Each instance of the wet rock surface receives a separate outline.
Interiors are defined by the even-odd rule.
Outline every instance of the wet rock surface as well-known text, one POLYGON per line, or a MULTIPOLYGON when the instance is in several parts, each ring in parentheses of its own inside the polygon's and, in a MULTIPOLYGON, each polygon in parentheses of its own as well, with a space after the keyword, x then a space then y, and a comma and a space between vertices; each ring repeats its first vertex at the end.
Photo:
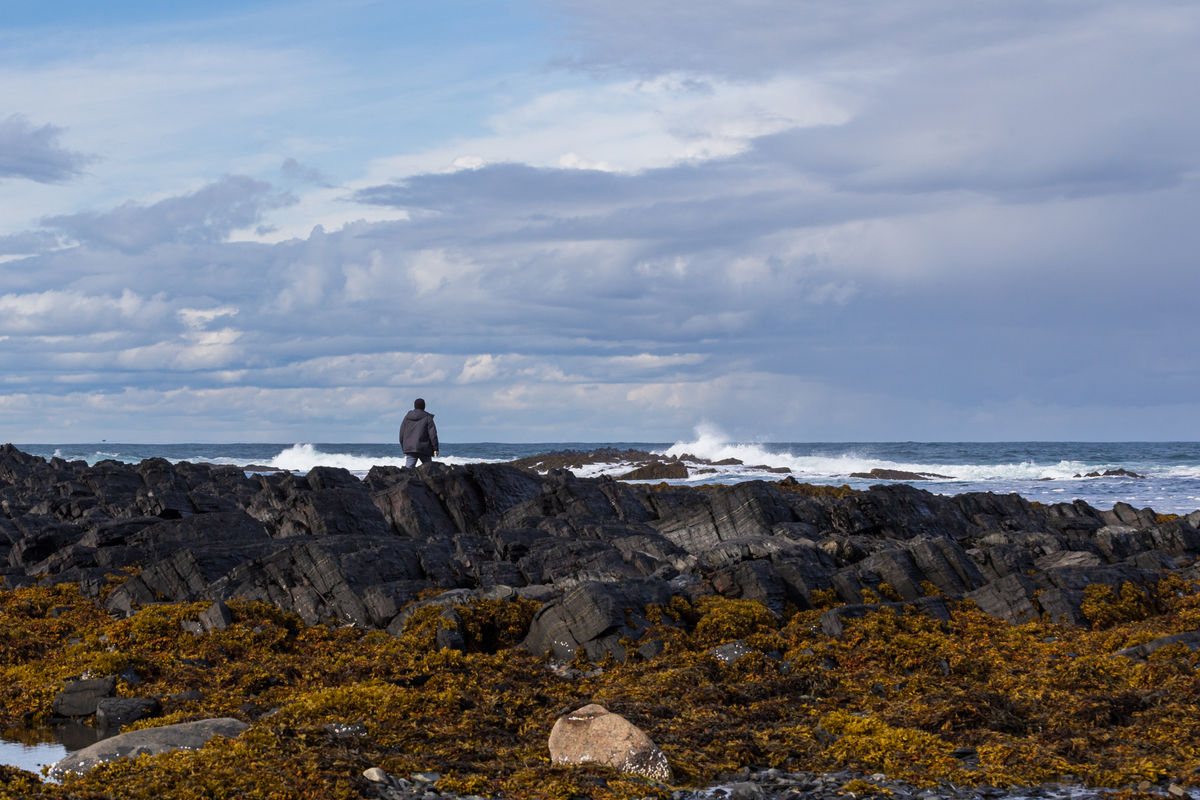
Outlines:
MULTIPOLYGON (((825 773, 748 768, 725 777, 721 782, 702 789, 675 790, 669 794, 671 800, 844 800, 863 797, 885 797, 894 800, 1001 800, 1005 798, 1031 798, 1050 800, 1100 800, 1118 795, 1114 790, 1092 789, 1070 784, 1051 784, 1028 787, 961 786, 945 782, 929 786, 919 786, 882 775, 848 771, 825 773)), ((374 795, 384 800, 485 800, 480 796, 440 792, 437 788, 437 773, 421 773, 404 778, 390 774, 379 768, 371 768, 363 774, 372 784, 374 795)), ((1145 796, 1158 796, 1166 798, 1196 798, 1197 792, 1170 782, 1146 783, 1138 789, 1145 796)))
POLYGON ((70 719, 95 715, 102 701, 113 697, 116 687, 116 679, 112 677, 71 680, 53 700, 52 709, 55 717, 70 719))
POLYGON ((900 481, 918 480, 945 479, 951 477, 935 473, 914 472, 901 470, 876 468, 866 472, 852 472, 849 477, 855 478, 889 480, 900 481))
MULTIPOLYGON (((927 613, 940 613, 930 596, 970 598, 990 614, 1016 623, 1041 617, 1081 624, 1084 590, 1089 584, 1147 586, 1174 572, 1193 578, 1200 549, 1200 511, 1182 518, 1120 504, 1107 511, 1082 502, 1036 505, 1016 495, 977 493, 945 497, 902 484, 876 486, 864 491, 803 485, 791 479, 702 487, 631 484, 606 478, 582 479, 564 469, 598 454, 553 454, 510 464, 426 465, 413 469, 377 467, 361 480, 345 470, 319 467, 306 474, 248 474, 239 468, 150 460, 137 464, 46 461, 7 445, 0 449, 0 587, 74 581, 96 597, 108 576, 134 566, 141 570, 105 597, 109 610, 124 615, 153 602, 212 601, 199 630, 218 629, 229 621, 221 600, 265 600, 312 623, 332 621, 397 631, 412 600, 441 592, 462 597, 523 597, 543 604, 525 638, 528 649, 567 658, 582 649, 589 658, 626 657, 623 641, 636 640, 646 606, 709 594, 760 601, 775 613, 818 606, 831 599, 844 604, 916 604, 927 613)), ((600 456, 636 462, 640 454, 615 451, 600 456)), ((832 633, 852 609, 826 621, 832 633)), ((462 646, 450 633, 443 645, 462 646)))
POLYGON ((55 779, 61 779, 69 773, 84 773, 100 764, 120 759, 131 759, 143 754, 156 754, 179 749, 199 749, 216 736, 237 737, 249 727, 247 723, 231 718, 216 718, 134 731, 105 739, 69 755, 52 766, 48 774, 55 779))

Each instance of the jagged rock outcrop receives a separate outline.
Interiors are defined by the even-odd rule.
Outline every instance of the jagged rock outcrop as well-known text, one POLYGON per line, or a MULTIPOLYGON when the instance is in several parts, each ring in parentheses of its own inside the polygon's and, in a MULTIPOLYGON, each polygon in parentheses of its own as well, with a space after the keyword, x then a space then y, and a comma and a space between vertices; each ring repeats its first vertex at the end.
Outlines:
MULTIPOLYGON (((807 486, 790 479, 708 487, 630 485, 610 478, 582 479, 560 468, 542 475, 507 464, 374 468, 361 480, 343 469, 317 468, 305 475, 248 473, 234 467, 148 460, 136 465, 38 459, 8 445, 0 448, 0 587, 73 580, 97 597, 108 576, 136 566, 137 573, 105 596, 110 610, 128 615, 141 605, 165 601, 252 599, 271 602, 312 622, 335 621, 400 632, 410 603, 440 591, 451 597, 529 598, 543 603, 524 642, 527 648, 566 659, 581 649, 591 658, 628 657, 626 644, 639 642, 648 606, 711 593, 759 601, 778 614, 817 605, 815 592, 853 606, 884 600, 932 607, 927 595, 971 599, 989 613, 1015 622, 1047 616, 1080 624, 1084 589, 1090 584, 1147 586, 1173 572, 1188 572, 1200 554, 1200 512, 1180 518, 1122 504, 1100 511, 1080 501, 1041 506, 1013 494, 971 493, 948 498, 902 484, 874 486, 866 492, 807 486)), ((200 626, 229 624, 216 606, 215 616, 200 626)), ((847 610, 831 617, 831 629, 854 614, 847 610)))
POLYGON ((655 461, 634 469, 619 476, 623 480, 655 480, 686 479, 689 475, 687 466, 679 462, 669 462, 655 461))
POLYGON ((669 602, 672 593, 666 581, 651 581, 589 582, 576 587, 561 598, 547 603, 536 614, 524 643, 526 648, 538 654, 550 652, 559 659, 570 659, 581 646, 591 660, 600 660, 609 652, 621 661, 627 656, 620 640, 624 637, 635 637, 648 624, 637 611, 652 605, 663 605, 669 602))

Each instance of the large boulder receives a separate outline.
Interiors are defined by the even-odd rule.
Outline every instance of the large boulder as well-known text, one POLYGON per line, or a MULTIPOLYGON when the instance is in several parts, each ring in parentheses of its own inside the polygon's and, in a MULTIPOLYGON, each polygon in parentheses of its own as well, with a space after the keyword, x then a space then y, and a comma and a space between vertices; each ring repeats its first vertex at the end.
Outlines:
POLYGON ((577 765, 597 763, 666 783, 673 781, 672 771, 665 755, 646 734, 622 716, 611 712, 598 704, 589 704, 558 719, 553 726, 548 744, 552 764, 577 765))
POLYGON ((214 718, 128 732, 106 739, 69 755, 51 766, 49 774, 52 779, 60 780, 69 773, 83 774, 99 764, 126 758, 135 758, 144 754, 154 755, 180 749, 200 749, 216 736, 234 738, 249 728, 248 724, 233 718, 214 718))

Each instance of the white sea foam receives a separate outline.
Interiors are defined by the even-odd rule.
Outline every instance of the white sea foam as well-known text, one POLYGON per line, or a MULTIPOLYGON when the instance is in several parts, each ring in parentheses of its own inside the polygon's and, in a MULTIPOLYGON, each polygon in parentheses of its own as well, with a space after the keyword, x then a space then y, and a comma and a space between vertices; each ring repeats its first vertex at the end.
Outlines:
MULTIPOLYGON (((868 473, 877 469, 945 476, 931 481, 978 482, 1018 482, 1052 480, 1068 480, 1090 473, 1119 468, 1120 464, 1096 464, 1073 460, 1062 460, 1055 463, 1038 463, 1032 460, 999 464, 956 464, 897 461, 867 456, 853 449, 814 454, 800 455, 759 443, 740 443, 731 441, 724 433, 710 425, 697 426, 695 440, 676 443, 661 453, 667 456, 691 455, 711 461, 734 459, 742 461, 745 466, 718 468, 717 474, 745 474, 751 466, 786 467, 799 479, 823 480, 846 479, 853 473, 868 473)), ((1179 477, 1200 477, 1200 466, 1179 469, 1179 477)))
MULTIPOLYGON (((373 466, 404 466, 407 458, 402 455, 390 457, 382 456, 367 456, 348 453, 328 453, 317 449, 313 444, 294 444, 267 461, 264 466, 300 473, 304 473, 318 466, 343 468, 357 475, 365 475, 373 466)), ((439 456, 437 461, 452 465, 478 463, 483 459, 439 456)))
POLYGON ((1177 465, 1166 468, 1162 471, 1164 476, 1171 478, 1184 479, 1200 479, 1200 466, 1196 465, 1177 465))

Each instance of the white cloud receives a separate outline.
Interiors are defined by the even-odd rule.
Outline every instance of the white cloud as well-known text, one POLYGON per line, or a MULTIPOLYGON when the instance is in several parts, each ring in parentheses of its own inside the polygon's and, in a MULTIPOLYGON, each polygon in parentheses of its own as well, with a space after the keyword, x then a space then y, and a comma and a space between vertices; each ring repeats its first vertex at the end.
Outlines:
POLYGON ((151 345, 125 349, 114 354, 111 365, 120 368, 139 370, 166 369, 183 372, 223 369, 239 362, 244 350, 236 344, 242 335, 237 329, 224 328, 214 331, 191 331, 176 340, 159 342, 151 345))
POLYGON ((852 91, 831 81, 789 77, 749 84, 721 81, 698 84, 681 76, 668 76, 646 81, 623 81, 583 88, 550 91, 491 117, 487 135, 453 141, 433 149, 376 159, 365 176, 349 186, 356 188, 419 173, 435 173, 502 163, 627 172, 730 156, 744 151, 753 138, 791 128, 842 124, 849 119, 858 102, 852 91))
POLYGON ((439 249, 422 250, 410 255, 408 259, 409 265, 406 270, 409 281, 419 294, 428 294, 452 285, 467 283, 479 271, 477 266, 461 256, 452 256, 445 250, 439 249))
POLYGON ((201 330, 216 319, 227 316, 234 316, 238 314, 238 308, 234 306, 223 306, 219 307, 203 309, 187 308, 180 309, 176 312, 187 328, 201 330))
POLYGON ((458 383, 471 383, 490 380, 499 374, 499 368, 495 358, 489 353, 468 358, 457 378, 458 383))
POLYGON ((0 328, 10 333, 32 334, 66 331, 85 333, 92 329, 109 330, 130 325, 140 327, 158 322, 170 312, 162 296, 146 298, 127 289, 118 295, 89 295, 78 291, 51 289, 39 292, 0 294, 0 328))
POLYGON ((646 353, 642 353, 630 356, 617 356, 605 360, 622 373, 627 369, 638 370, 658 370, 678 366, 690 366, 703 363, 709 357, 705 354, 699 353, 673 354, 669 355, 657 355, 646 353))

